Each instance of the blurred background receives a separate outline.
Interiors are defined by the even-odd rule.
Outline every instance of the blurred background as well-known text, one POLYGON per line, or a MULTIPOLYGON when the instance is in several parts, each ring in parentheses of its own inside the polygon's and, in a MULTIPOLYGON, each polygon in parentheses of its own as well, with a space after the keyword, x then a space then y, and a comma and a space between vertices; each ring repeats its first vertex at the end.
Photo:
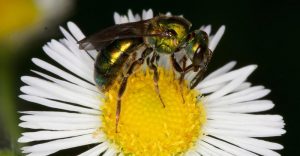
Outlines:
MULTIPOLYGON (((300 155, 297 143, 300 138, 299 129, 300 118, 299 114, 300 110, 299 81, 300 76, 299 53, 299 43, 300 4, 295 0, 252 1, 223 1, 201 0, 161 1, 155 0, 133 1, 128 0, 116 1, 105 1, 91 0, 87 1, 63 0, 0 0, 0 156, 20 155, 20 145, 16 141, 23 129, 18 128, 19 116, 18 111, 44 108, 18 99, 19 89, 22 85, 19 77, 31 74, 29 69, 36 69, 31 60, 34 56, 50 62, 50 60, 42 51, 42 46, 52 38, 58 39, 62 37, 57 26, 66 26, 66 22, 71 20, 78 24, 85 34, 90 34, 109 26, 113 24, 113 16, 114 10, 125 15, 130 8, 135 13, 141 13, 143 9, 153 8, 155 14, 162 13, 169 11, 176 15, 182 14, 193 23, 193 30, 203 25, 211 24, 214 32, 222 25, 226 25, 225 34, 217 48, 208 71, 214 70, 226 63, 233 60, 238 61, 238 68, 250 64, 256 64, 260 66, 248 80, 255 85, 263 85, 273 90, 266 98, 270 99, 277 105, 269 113, 283 115, 286 124, 287 134, 281 137, 269 139, 283 144, 286 148, 279 152, 283 155, 300 155)), ((80 153, 81 149, 77 148, 58 153, 57 155, 74 155, 80 153)))

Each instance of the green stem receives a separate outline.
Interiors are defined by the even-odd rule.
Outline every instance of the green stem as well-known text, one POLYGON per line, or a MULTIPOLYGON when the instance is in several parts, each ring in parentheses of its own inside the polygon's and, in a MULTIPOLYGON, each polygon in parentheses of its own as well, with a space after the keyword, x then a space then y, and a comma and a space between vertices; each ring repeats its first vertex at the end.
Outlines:
POLYGON ((0 66, 0 120, 1 118, 3 125, 4 123, 4 132, 9 136, 10 146, 11 150, 15 153, 15 155, 19 154, 19 146, 17 140, 20 134, 20 128, 18 127, 18 123, 16 105, 16 87, 14 81, 16 78, 13 76, 16 75, 13 70, 11 65, 13 60, 11 59, 13 54, 15 54, 16 53, 11 53, 7 51, 2 51, 3 49, 0 50, 1 55, 0 66), (6 53, 10 53, 10 55, 8 54, 6 53), (5 53, 7 54, 2 54, 5 53))

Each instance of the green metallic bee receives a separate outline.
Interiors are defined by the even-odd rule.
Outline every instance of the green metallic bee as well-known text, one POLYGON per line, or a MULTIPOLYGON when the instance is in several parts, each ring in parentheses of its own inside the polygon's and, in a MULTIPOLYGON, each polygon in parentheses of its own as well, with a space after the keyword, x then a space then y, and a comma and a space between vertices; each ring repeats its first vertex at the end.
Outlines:
POLYGON ((175 70, 181 74, 180 80, 183 80, 185 74, 191 71, 198 72, 191 82, 190 87, 194 88, 202 79, 212 55, 211 51, 208 47, 208 36, 203 30, 196 30, 189 33, 191 23, 183 17, 177 16, 168 16, 160 15, 151 19, 141 21, 116 25, 107 28, 80 41, 79 40, 80 48, 87 50, 95 49, 99 51, 95 61, 94 77, 97 87, 102 91, 107 91, 118 78, 121 82, 118 93, 118 99, 116 113, 116 133, 121 109, 121 98, 126 88, 128 78, 137 68, 143 64, 145 59, 149 68, 155 73, 153 79, 157 94, 164 108, 165 106, 160 95, 158 83, 159 78, 156 64, 159 58, 159 54, 169 54, 172 61, 172 64, 175 70), (182 50, 186 53, 183 57, 179 63, 175 58, 174 53, 180 51, 182 50), (188 58, 192 63, 188 66, 185 65, 188 58))

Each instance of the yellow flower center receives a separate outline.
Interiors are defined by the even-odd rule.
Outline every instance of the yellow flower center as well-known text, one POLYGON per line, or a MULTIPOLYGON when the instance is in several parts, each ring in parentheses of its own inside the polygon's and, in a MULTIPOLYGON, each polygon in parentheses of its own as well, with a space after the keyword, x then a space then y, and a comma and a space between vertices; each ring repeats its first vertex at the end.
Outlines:
POLYGON ((102 112, 101 121, 102 119, 102 125, 100 129, 104 132, 108 140, 118 148, 125 155, 150 155, 148 156, 180 155, 189 150, 202 135, 201 127, 206 120, 206 117, 202 102, 195 98, 200 95, 197 91, 189 89, 186 83, 182 84, 182 94, 181 94, 180 83, 175 77, 173 71, 159 68, 159 86, 161 96, 166 107, 164 108, 155 90, 153 78, 153 73, 148 68, 145 72, 141 70, 129 77, 126 90, 122 98, 120 119, 117 134, 115 129, 116 119, 116 111, 117 95, 119 88, 119 82, 115 83, 112 88, 106 94, 106 99, 104 100, 104 104, 101 108, 102 112), (182 96, 183 95, 185 103, 184 104, 182 96))

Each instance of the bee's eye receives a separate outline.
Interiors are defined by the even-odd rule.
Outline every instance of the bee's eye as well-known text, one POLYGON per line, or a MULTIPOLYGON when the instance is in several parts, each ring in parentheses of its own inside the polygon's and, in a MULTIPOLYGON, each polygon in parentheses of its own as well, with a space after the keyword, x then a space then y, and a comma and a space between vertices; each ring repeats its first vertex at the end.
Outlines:
POLYGON ((172 29, 168 29, 168 31, 167 29, 165 33, 167 37, 170 37, 177 36, 177 35, 176 31, 172 29))
POLYGON ((177 36, 177 34, 175 30, 171 29, 169 29, 169 31, 172 35, 173 36, 177 36))

